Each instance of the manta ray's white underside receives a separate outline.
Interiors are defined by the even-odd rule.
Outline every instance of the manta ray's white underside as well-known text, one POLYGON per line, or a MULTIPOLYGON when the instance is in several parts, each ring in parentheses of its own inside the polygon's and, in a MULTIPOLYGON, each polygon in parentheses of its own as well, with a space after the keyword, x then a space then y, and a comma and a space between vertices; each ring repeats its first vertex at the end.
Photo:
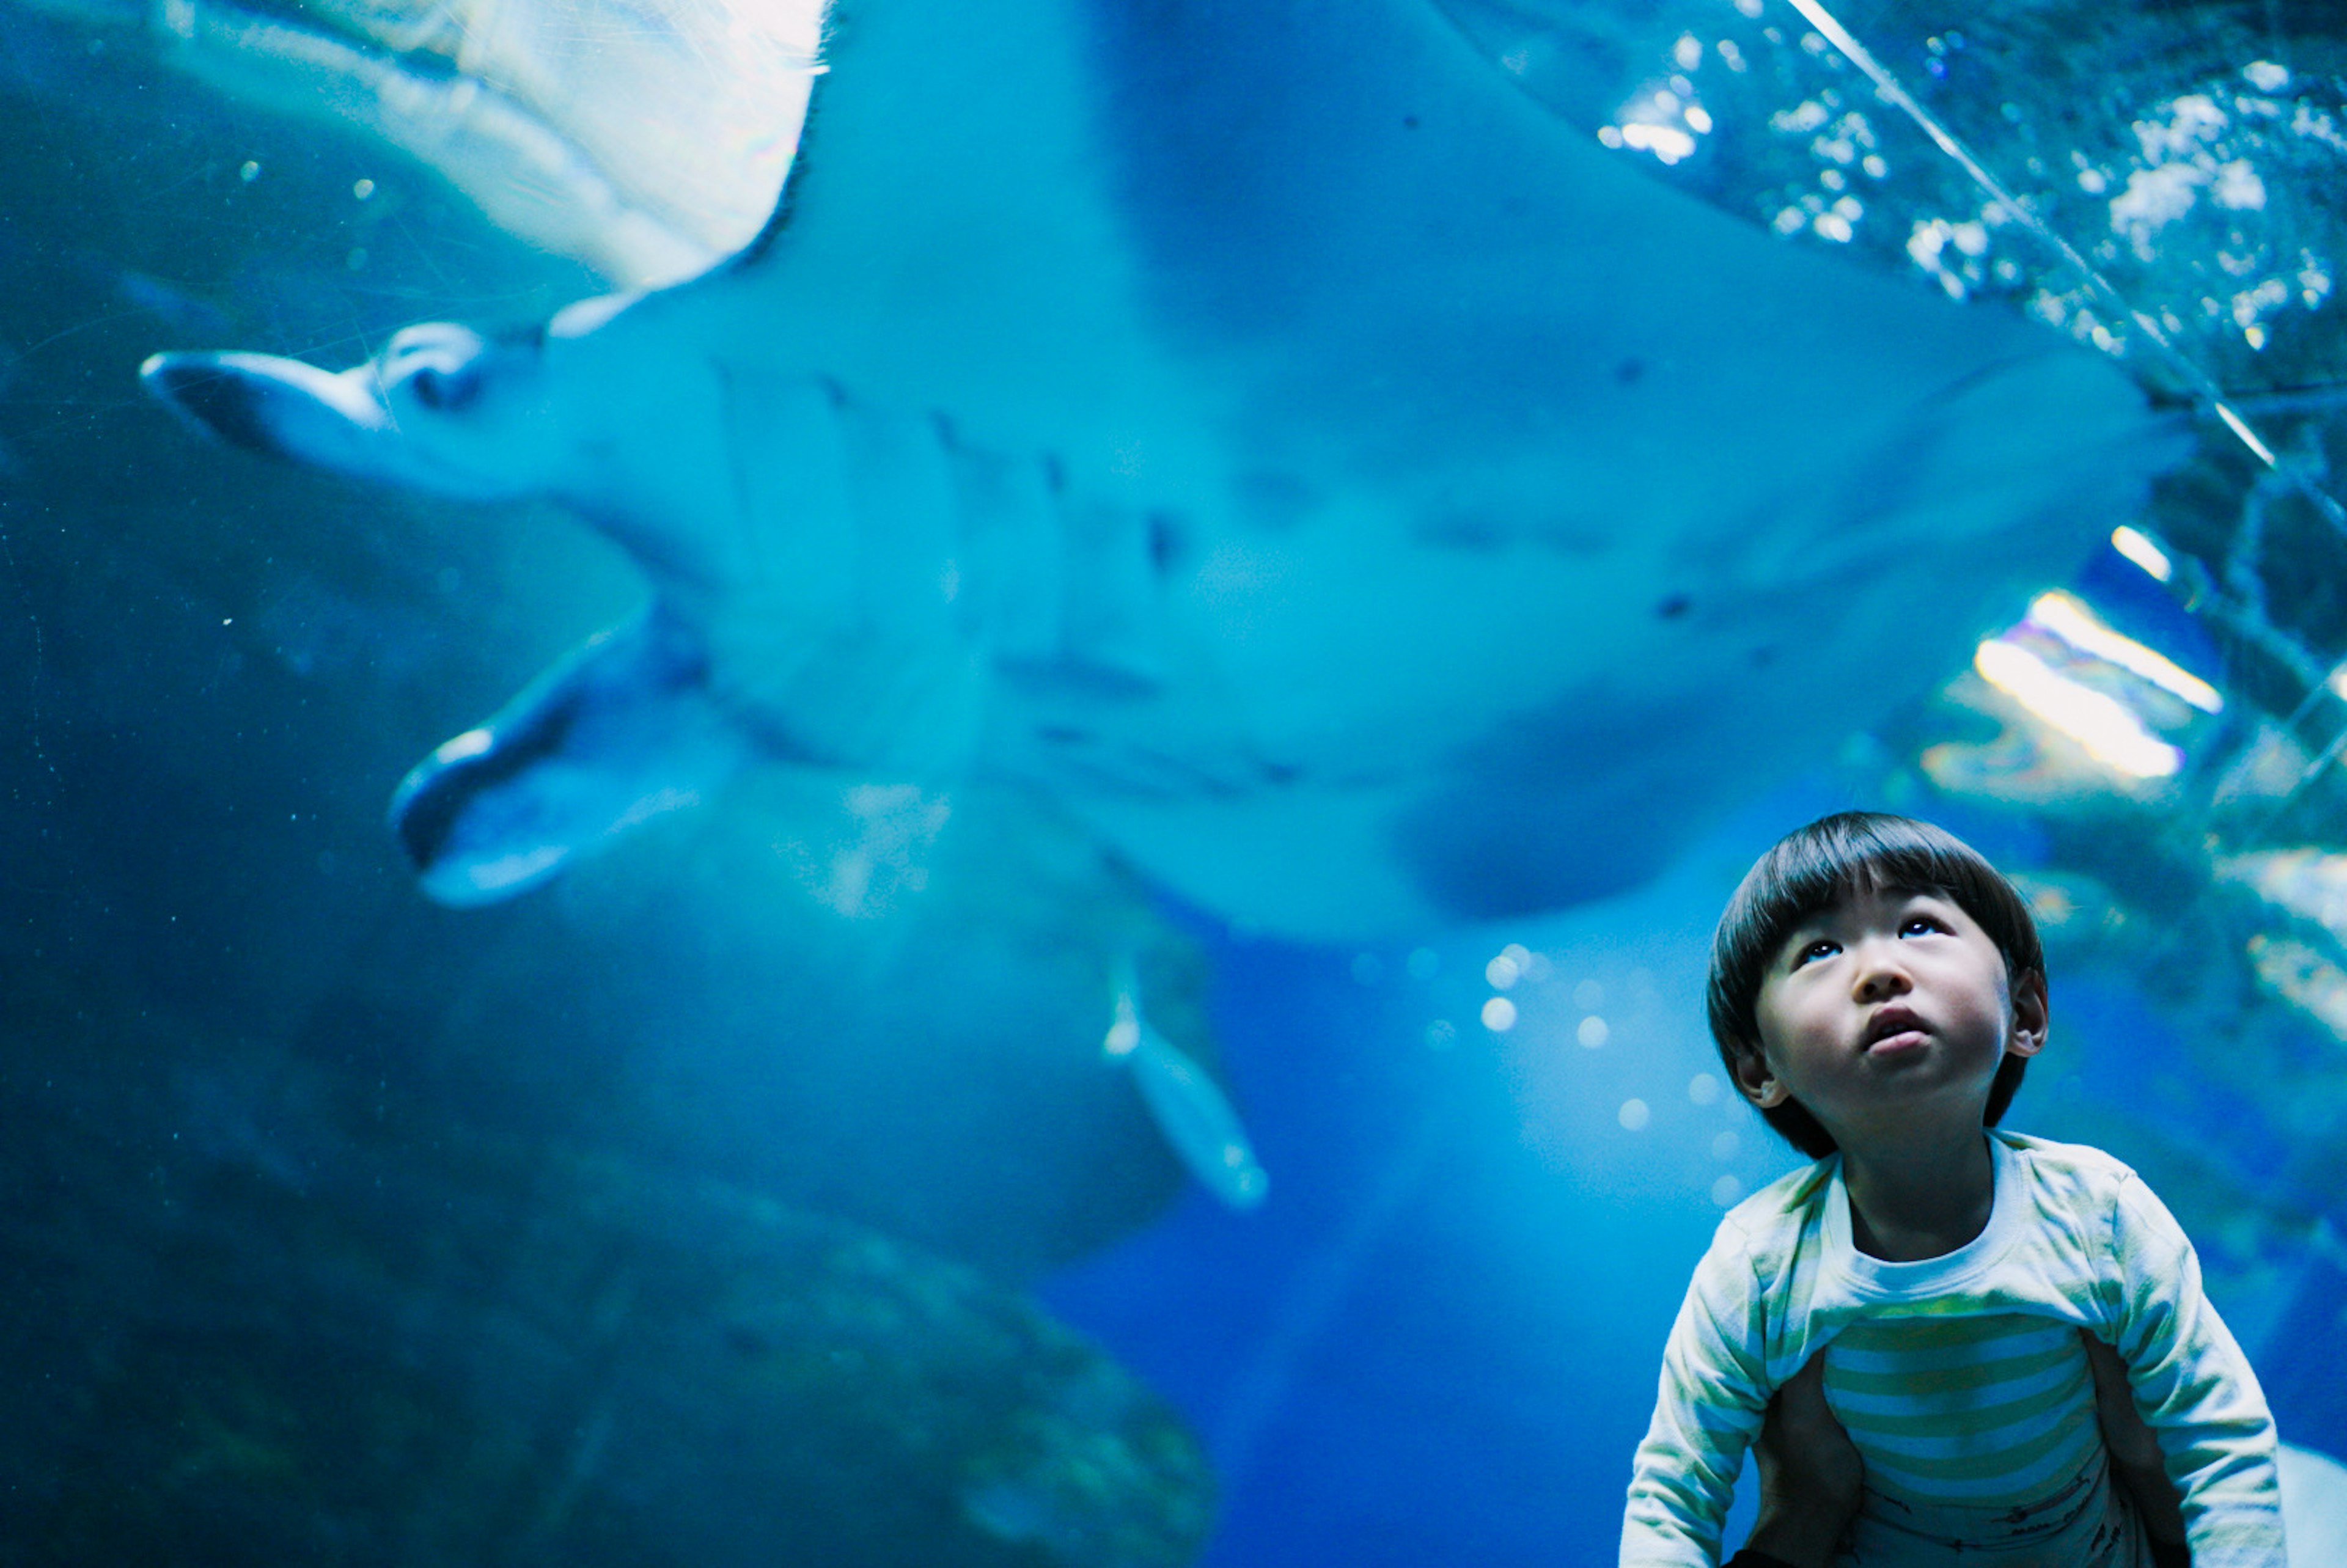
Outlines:
POLYGON ((1570 903, 1634 884, 1718 812, 1953 668, 1976 633, 2128 513, 2168 445, 2167 429, 2116 369, 2014 317, 1909 292, 1786 245, 1651 183, 1523 101, 1424 1, 1200 0, 863 0, 841 5, 787 213, 743 257, 669 292, 581 307, 518 340, 428 326, 341 375, 250 355, 159 355, 149 383, 214 429, 304 461, 472 499, 552 495, 628 549, 651 585, 651 605, 418 769, 397 809, 429 888, 456 902, 507 896, 647 813, 697 797, 746 760, 808 761, 891 780, 993 776, 1040 792, 1166 886, 1235 922, 1309 937, 1354 936, 1570 903))

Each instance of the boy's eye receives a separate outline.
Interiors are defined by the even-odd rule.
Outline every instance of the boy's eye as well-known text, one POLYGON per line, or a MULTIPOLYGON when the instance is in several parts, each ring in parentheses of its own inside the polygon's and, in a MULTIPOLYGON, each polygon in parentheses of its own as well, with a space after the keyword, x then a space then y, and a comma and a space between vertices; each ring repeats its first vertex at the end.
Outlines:
POLYGON ((1942 924, 1936 917, 1926 915, 1917 914, 1905 917, 1901 925, 1901 935, 1911 935, 1935 932, 1942 929, 1942 924))
POLYGON ((1792 968, 1798 968, 1814 959, 1829 957, 1840 950, 1838 944, 1827 939, 1820 938, 1812 940, 1800 946, 1796 951, 1793 958, 1792 968))

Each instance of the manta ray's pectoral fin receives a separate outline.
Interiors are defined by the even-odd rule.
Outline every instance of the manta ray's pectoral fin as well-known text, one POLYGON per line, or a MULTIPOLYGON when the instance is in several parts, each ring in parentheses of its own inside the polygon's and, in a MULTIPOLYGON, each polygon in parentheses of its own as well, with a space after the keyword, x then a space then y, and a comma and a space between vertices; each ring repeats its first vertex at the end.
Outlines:
POLYGON ((594 639, 531 684, 486 723, 444 743, 405 777, 391 802, 390 821, 417 867, 424 890, 437 902, 465 907, 502 900, 545 881, 575 856, 654 815, 699 803, 740 764, 745 747, 706 697, 706 661, 697 636, 657 605, 594 639))
MULTIPOLYGON (((1891 417, 1804 495, 1771 497, 1763 504, 1782 519, 1807 517, 1808 525, 1754 530, 1746 554, 1730 546, 1714 559, 1737 564, 1748 582, 1788 585, 1879 576, 1900 559, 1922 551, 1945 565, 1940 586, 1952 601, 1964 602, 1982 579, 2024 585, 2059 577, 2075 566, 2081 545, 2068 520, 2081 516, 2127 518, 2141 504, 2152 477, 2188 449, 2190 434, 2183 420, 2148 409, 2139 391, 2095 358, 2050 346, 2040 352, 1983 365, 1891 417)), ((1982 628, 1955 627, 1959 636, 1982 628)))
POLYGON ((1117 977, 1113 1020, 1103 1040, 1106 1055, 1127 1065, 1148 1111, 1169 1145, 1195 1179, 1226 1206, 1243 1211, 1257 1207, 1268 1194, 1268 1177, 1233 1105, 1206 1071, 1143 1020, 1135 984, 1128 965, 1117 977))

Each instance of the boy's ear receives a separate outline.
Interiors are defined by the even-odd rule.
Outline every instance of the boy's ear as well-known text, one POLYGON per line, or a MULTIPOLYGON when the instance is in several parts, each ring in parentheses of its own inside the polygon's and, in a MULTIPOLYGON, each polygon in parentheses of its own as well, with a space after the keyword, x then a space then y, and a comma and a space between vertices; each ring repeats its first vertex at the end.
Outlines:
POLYGON ((1763 1109, 1772 1108, 1786 1102, 1789 1097, 1788 1091, 1773 1075, 1761 1051, 1755 1047, 1741 1047, 1735 1052, 1732 1071, 1739 1091, 1755 1105, 1763 1109))
POLYGON ((2014 979, 2010 989, 2012 1020, 2006 1049, 2007 1054, 2025 1058, 2035 1055, 2045 1045, 2050 1027, 2049 1001, 2045 979, 2041 970, 2026 970, 2014 979))

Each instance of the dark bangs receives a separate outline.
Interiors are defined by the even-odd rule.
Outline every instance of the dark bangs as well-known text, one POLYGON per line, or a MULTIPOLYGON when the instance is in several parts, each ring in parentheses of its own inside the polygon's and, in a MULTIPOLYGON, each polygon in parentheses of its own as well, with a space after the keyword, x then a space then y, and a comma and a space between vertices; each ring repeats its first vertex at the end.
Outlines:
MULTIPOLYGON (((1786 836, 1759 858, 1734 893, 1714 935, 1706 994, 1707 1022, 1732 1081, 1737 1060, 1759 1050, 1757 1006, 1765 974, 1780 948, 1801 920, 1866 887, 1949 897, 1982 927, 2004 957, 2009 983, 2025 972, 2044 973, 2044 956, 2034 921, 2019 892, 1977 851, 1937 825, 1881 813, 1847 812, 1827 816, 1786 836)), ((1796 1102, 1789 1101, 1761 1112, 1775 1129, 1806 1154, 1819 1158, 1836 1150, 1831 1135, 1796 1102)), ((2020 1084, 2026 1061, 2010 1056, 2000 1065, 1986 1108, 1985 1124, 1996 1123, 2020 1084)))

